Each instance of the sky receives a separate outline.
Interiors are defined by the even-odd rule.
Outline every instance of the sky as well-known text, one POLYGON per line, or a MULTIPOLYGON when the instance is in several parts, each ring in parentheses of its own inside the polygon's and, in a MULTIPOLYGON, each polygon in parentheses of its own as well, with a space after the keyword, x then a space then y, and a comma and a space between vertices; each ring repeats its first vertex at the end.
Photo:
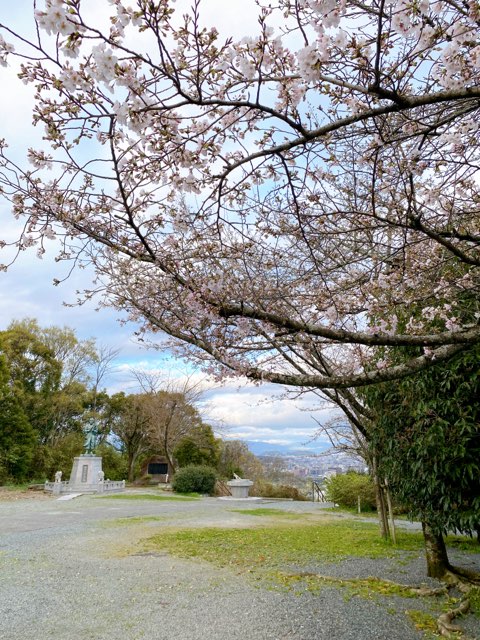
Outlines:
MULTIPOLYGON (((332 416, 332 409, 319 406, 318 398, 306 395, 294 400, 285 396, 283 388, 270 384, 254 385, 243 380, 230 380, 222 386, 209 380, 199 371, 192 371, 190 366, 156 350, 146 350, 135 338, 135 324, 122 322, 122 315, 111 309, 96 309, 98 301, 89 302, 82 306, 73 306, 76 299, 75 290, 89 287, 92 274, 85 270, 75 272, 57 287, 53 285, 53 278, 62 279, 65 273, 54 260, 54 250, 50 251, 40 260, 34 251, 24 251, 6 273, 0 271, 0 330, 6 329, 11 321, 26 318, 36 318, 41 326, 67 326, 75 330, 80 339, 95 338, 99 344, 119 350, 116 366, 107 382, 107 390, 111 392, 121 391, 135 392, 140 390, 132 374, 132 369, 160 372, 166 376, 180 379, 187 373, 202 381, 205 391, 202 401, 203 414, 224 437, 257 443, 257 450, 278 450, 287 448, 316 453, 328 447, 328 443, 322 438, 312 440, 318 427, 314 419, 323 422, 332 416)), ((24 85, 17 79, 15 67, 0 67, 0 79, 3 93, 0 103, 0 138, 6 138, 19 164, 25 164, 25 152, 29 146, 41 145, 41 131, 31 127, 32 88, 24 85)), ((253 0, 242 0, 242 12, 232 11, 231 5, 223 0, 205 0, 205 21, 236 37, 251 33, 251 17, 247 9, 254 6, 253 0)), ((28 0, 18 0, 14 3, 0 3, 0 22, 26 30, 33 3, 28 0)), ((15 237, 21 224, 12 217, 8 204, 0 199, 0 238, 11 239, 15 237)), ((95 10, 110 6, 107 0, 95 0, 95 10)), ((0 263, 7 261, 3 250, 0 254, 0 263)))

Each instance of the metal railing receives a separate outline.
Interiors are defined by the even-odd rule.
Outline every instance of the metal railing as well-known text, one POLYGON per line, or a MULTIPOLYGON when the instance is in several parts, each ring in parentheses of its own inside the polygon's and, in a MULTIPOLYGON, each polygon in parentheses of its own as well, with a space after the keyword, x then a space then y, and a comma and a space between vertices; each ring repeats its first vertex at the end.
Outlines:
POLYGON ((232 494, 229 488, 226 484, 226 483, 220 480, 217 480, 215 486, 215 494, 221 497, 225 497, 232 496, 232 494))

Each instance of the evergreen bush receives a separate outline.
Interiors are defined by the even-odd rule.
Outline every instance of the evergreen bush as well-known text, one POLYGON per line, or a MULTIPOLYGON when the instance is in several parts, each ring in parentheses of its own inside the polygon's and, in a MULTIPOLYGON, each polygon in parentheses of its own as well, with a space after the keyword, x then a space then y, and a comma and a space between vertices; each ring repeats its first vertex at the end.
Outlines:
POLYGON ((216 481, 216 472, 212 467, 197 465, 190 465, 180 469, 176 472, 172 483, 172 487, 175 492, 182 493, 192 493, 194 492, 206 494, 213 494, 216 481))

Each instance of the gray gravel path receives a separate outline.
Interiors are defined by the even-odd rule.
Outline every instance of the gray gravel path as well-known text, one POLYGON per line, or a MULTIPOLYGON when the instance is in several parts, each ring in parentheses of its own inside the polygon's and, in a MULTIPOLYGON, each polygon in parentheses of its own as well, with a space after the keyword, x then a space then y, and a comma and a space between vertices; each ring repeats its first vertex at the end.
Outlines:
MULTIPOLYGON (((371 601, 357 597, 348 600, 341 589, 326 586, 317 594, 306 593, 301 596, 257 586, 243 575, 196 560, 183 560, 164 554, 143 554, 138 552, 137 539, 158 533, 166 526, 246 526, 246 516, 229 511, 239 504, 209 498, 190 502, 122 501, 83 496, 69 502, 25 500, 0 504, 0 640, 7 640, 152 640, 415 640, 423 636, 412 627, 404 612, 407 608, 420 608, 418 602, 400 598, 371 601), (127 526, 115 520, 140 516, 154 516, 160 519, 127 526)), ((420 558, 410 559, 408 568, 393 561, 356 559, 315 569, 327 574, 347 577, 376 575, 405 582, 407 576, 424 580, 424 560, 420 558)), ((296 512, 319 511, 321 505, 285 502, 261 504, 296 512)), ((480 630, 476 620, 466 620, 470 634, 480 630)), ((468 556, 470 564, 480 558, 468 556)))

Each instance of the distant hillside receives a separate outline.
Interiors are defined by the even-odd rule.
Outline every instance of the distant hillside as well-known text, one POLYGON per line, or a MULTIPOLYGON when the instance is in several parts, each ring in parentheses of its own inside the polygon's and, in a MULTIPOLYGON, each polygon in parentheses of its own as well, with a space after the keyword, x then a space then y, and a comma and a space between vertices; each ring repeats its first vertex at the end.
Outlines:
POLYGON ((317 454, 323 451, 321 447, 316 448, 311 446, 303 447, 296 445, 279 445, 266 442, 256 441, 246 441, 250 451, 254 454, 259 456, 264 455, 302 455, 317 454))

